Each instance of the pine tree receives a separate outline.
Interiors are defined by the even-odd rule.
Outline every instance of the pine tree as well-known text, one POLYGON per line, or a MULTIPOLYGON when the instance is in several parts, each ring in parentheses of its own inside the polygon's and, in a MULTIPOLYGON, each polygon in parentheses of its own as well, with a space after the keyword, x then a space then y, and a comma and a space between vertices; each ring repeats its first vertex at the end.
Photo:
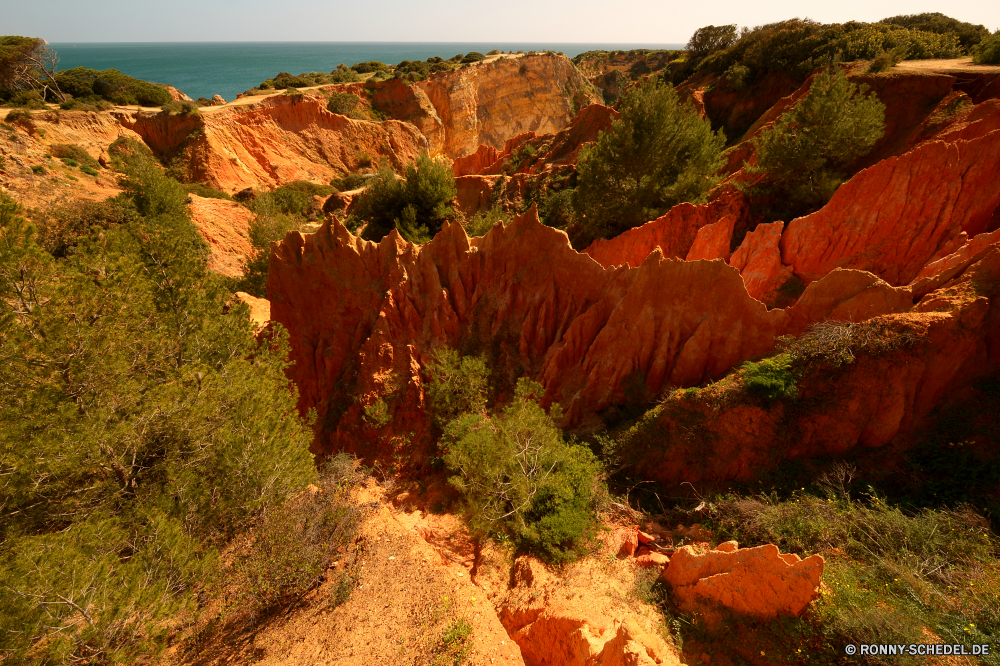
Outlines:
POLYGON ((766 176, 763 186, 748 191, 755 199, 769 201, 766 217, 789 220, 817 209, 826 203, 846 177, 848 167, 858 158, 868 153, 885 132, 884 105, 874 94, 866 94, 866 89, 850 82, 839 67, 832 65, 817 74, 807 95, 771 127, 754 140, 756 151, 756 165, 747 169, 748 173, 766 176))
POLYGON ((579 185, 575 192, 574 205, 581 218, 581 224, 592 236, 609 238, 656 218, 678 203, 700 201, 716 180, 711 177, 721 165, 721 152, 726 141, 721 132, 713 133, 709 120, 701 118, 692 106, 682 102, 673 86, 650 79, 631 87, 618 104, 619 118, 614 121, 610 131, 602 133, 596 143, 582 151, 577 165, 579 185))

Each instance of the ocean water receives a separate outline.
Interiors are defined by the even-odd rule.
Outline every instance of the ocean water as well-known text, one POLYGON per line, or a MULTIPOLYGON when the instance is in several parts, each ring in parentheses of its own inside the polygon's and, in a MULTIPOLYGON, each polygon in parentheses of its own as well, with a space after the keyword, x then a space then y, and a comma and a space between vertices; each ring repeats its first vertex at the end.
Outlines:
POLYGON ((640 49, 667 49, 684 48, 678 44, 467 43, 285 42, 234 42, 186 43, 54 43, 50 45, 59 55, 58 69, 85 67, 101 70, 113 68, 134 77, 159 83, 172 84, 193 98, 221 95, 230 102, 236 95, 283 71, 293 74, 316 71, 330 72, 341 62, 347 65, 375 59, 392 65, 404 60, 422 60, 435 56, 446 58, 472 51, 486 53, 493 49, 518 51, 545 50, 561 51, 570 57, 589 50, 640 49))

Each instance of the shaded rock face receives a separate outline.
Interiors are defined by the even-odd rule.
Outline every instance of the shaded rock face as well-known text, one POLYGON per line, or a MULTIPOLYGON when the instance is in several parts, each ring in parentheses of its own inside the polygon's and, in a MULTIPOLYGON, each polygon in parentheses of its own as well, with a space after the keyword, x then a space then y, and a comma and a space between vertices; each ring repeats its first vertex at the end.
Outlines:
MULTIPOLYGON (((843 300, 863 313, 868 306, 878 309, 905 306, 904 312, 875 319, 877 339, 887 344, 881 351, 857 345, 854 362, 838 367, 820 365, 798 381, 798 400, 771 403, 748 398, 723 382, 703 389, 693 396, 674 395, 648 416, 650 420, 637 428, 625 454, 642 476, 667 483, 753 479, 757 474, 785 459, 845 454, 858 449, 882 447, 894 442, 906 445, 907 437, 925 423, 937 407, 959 390, 1000 369, 1000 314, 995 300, 1000 288, 1000 244, 988 248, 956 278, 924 297, 913 309, 903 291, 878 282, 865 286, 871 275, 853 271, 834 272, 823 280, 846 291, 857 290, 856 298, 843 300), (674 435, 679 432, 695 433, 689 440, 674 435), (707 446, 713 451, 710 459, 703 456, 707 446)), ((808 290, 789 311, 791 332, 802 331, 805 322, 817 314, 806 312, 826 299, 808 290)), ((841 320, 858 319, 842 311, 837 314, 841 320)))
POLYGON ((817 554, 802 560, 795 554, 781 554, 775 545, 769 544, 753 548, 738 549, 736 542, 726 542, 715 549, 700 553, 690 546, 681 547, 671 557, 669 565, 663 570, 662 577, 671 586, 674 598, 682 609, 690 612, 711 610, 718 605, 746 615, 770 618, 786 615, 799 615, 811 601, 817 597, 825 559, 817 554))
POLYGON ((838 189, 831 201, 819 212, 791 221, 781 239, 781 259, 804 281, 813 281, 837 267, 867 270, 895 285, 907 284, 919 275, 926 264, 957 249, 966 239, 988 231, 1000 201, 1000 189, 995 186, 1000 169, 1000 131, 992 131, 982 136, 950 142, 930 141, 899 157, 890 158, 863 171, 838 189))
POLYGON ((471 175, 496 175, 504 173, 537 173, 552 167, 575 163, 580 150, 584 145, 596 141, 601 132, 610 130, 613 121, 618 115, 614 109, 598 104, 593 104, 581 110, 564 129, 554 134, 537 135, 532 131, 508 139, 501 150, 488 145, 480 145, 474 153, 453 160, 453 171, 456 177, 471 175), (511 165, 511 158, 524 146, 530 146, 537 151, 520 165, 511 165))

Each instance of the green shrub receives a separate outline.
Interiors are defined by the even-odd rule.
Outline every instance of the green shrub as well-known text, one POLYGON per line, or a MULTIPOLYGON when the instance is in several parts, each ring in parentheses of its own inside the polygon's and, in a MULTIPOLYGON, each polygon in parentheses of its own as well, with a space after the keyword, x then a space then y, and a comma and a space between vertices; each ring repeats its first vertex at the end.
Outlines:
POLYGON ((974 48, 973 53, 975 64, 990 65, 1000 65, 1000 30, 986 37, 974 48))
POLYGON ((749 395, 771 402, 781 399, 795 399, 798 393, 795 376, 792 371, 792 357, 788 354, 782 354, 757 362, 746 362, 742 367, 743 386, 749 395))
POLYGON ((255 296, 263 298, 267 297, 266 289, 270 260, 270 243, 282 240, 288 232, 298 229, 302 221, 301 218, 282 212, 277 203, 268 195, 260 195, 251 203, 251 208, 257 214, 249 226, 249 234, 252 251, 242 266, 243 274, 235 286, 235 290, 243 291, 255 296))
POLYGON ((99 162, 94 158, 84 149, 78 145, 74 144, 56 144, 51 146, 52 155, 65 161, 67 159, 89 166, 95 169, 100 168, 99 162))
POLYGON ((733 24, 720 26, 711 25, 698 29, 691 37, 686 47, 693 58, 700 58, 709 55, 714 52, 731 46, 737 40, 737 26, 733 24))
POLYGON ((673 86, 650 79, 631 87, 618 104, 619 115, 608 132, 602 132, 597 141, 582 150, 577 164, 579 184, 574 199, 574 207, 581 216, 580 223, 592 236, 608 238, 656 218, 677 203, 700 201, 715 181, 711 176, 722 165, 721 154, 726 139, 722 134, 713 132, 709 120, 701 118, 692 106, 681 101, 673 86))
POLYGON ((462 58, 461 63, 465 64, 485 60, 486 56, 481 53, 473 51, 468 53, 462 58))
POLYGON ((430 380, 427 389, 427 395, 435 423, 442 427, 460 415, 470 413, 484 414, 486 408, 488 371, 484 361, 480 358, 470 356, 460 357, 457 351, 444 347, 432 353, 426 367, 430 380))
POLYGON ((87 101, 97 98, 121 105, 139 105, 149 107, 160 107, 173 101, 170 95, 164 88, 148 82, 125 75, 113 68, 101 71, 79 67, 58 72, 56 80, 61 90, 75 98, 87 101))
MULTIPOLYGON (((445 464, 454 474, 449 482, 463 494, 470 530, 477 535, 504 535, 515 538, 523 547, 554 563, 570 561, 582 554, 594 525, 593 509, 599 466, 593 454, 584 446, 565 442, 553 419, 537 404, 544 391, 540 385, 521 378, 518 382, 513 402, 501 412, 490 417, 480 413, 466 414, 448 422, 442 439, 445 464)), ((558 417, 558 408, 552 414, 558 417)))
POLYGON ((161 106, 161 110, 166 113, 173 115, 181 114, 182 115, 191 115, 199 113, 199 105, 194 101, 187 100, 181 101, 172 100, 161 106))
POLYGON ((36 174, 42 174, 46 173, 46 168, 42 165, 34 165, 30 167, 32 172, 36 174))
POLYGON ((739 63, 735 63, 726 70, 726 83, 729 88, 736 91, 741 91, 747 89, 747 82, 750 72, 749 68, 739 63))
POLYGON ((61 110, 92 111, 94 112, 105 111, 112 108, 112 104, 98 97, 90 97, 85 100, 75 99, 68 99, 60 104, 61 110))
POLYGON ((79 166, 78 162, 72 159, 68 158, 62 158, 61 161, 67 166, 74 168, 79 166))
POLYGON ((281 72, 272 79, 272 84, 275 89, 284 89, 308 87, 314 85, 313 81, 298 76, 294 76, 286 72, 281 72))
POLYGON ((90 176, 95 176, 95 177, 99 175, 98 171, 92 167, 88 165, 81 165, 80 170, 84 173, 90 176))
POLYGON ((200 183, 186 183, 182 186, 187 193, 192 194, 206 198, 220 199, 233 201, 233 197, 225 192, 215 189, 207 185, 200 183))
POLYGON ((485 211, 477 213, 465 224, 465 230, 468 236, 473 237, 482 236, 489 232, 496 224, 500 223, 505 226, 510 222, 509 217, 500 206, 494 206, 485 211))
POLYGON ((961 48, 970 49, 990 34, 983 25, 975 25, 948 17, 940 13, 935 12, 912 15, 902 15, 883 19, 880 23, 902 26, 909 29, 945 35, 950 33, 957 35, 961 48))
POLYGON ((343 83, 350 83, 360 81, 360 77, 357 72, 341 63, 337 68, 330 73, 329 79, 330 83, 340 84, 343 83))
POLYGON ((0 444, 0 466, 5 472, 0 498, 0 649, 11 663, 133 663, 156 652, 173 617, 194 603, 193 588, 207 584, 217 560, 214 547, 315 478, 308 425, 296 414, 296 396, 286 380, 287 339, 281 331, 266 345, 258 347, 245 305, 233 305, 224 313, 232 294, 207 267, 208 250, 189 217, 183 188, 166 177, 153 158, 125 140, 112 146, 124 191, 114 202, 126 211, 116 223, 78 231, 73 251, 58 259, 39 244, 38 232, 20 217, 17 205, 0 195, 0 444), (14 293, 31 300, 28 308, 15 304, 14 293))
POLYGON ((817 209, 826 203, 847 176, 847 169, 858 158, 868 153, 885 132, 884 106, 874 94, 866 95, 866 89, 850 82, 839 67, 831 66, 816 76, 807 95, 771 127, 754 139, 757 159, 756 165, 747 169, 748 173, 765 175, 766 179, 762 188, 745 190, 755 199, 767 201, 764 213, 768 220, 781 219, 789 220, 817 209))
POLYGON ((868 73, 876 73, 885 71, 893 67, 905 58, 905 47, 897 47, 889 51, 883 51, 877 55, 872 60, 867 70, 868 73))
POLYGON ((453 173, 449 167, 423 153, 405 168, 405 180, 399 180, 388 166, 382 167, 359 198, 356 215, 369 223, 363 235, 368 240, 379 240, 394 228, 408 241, 420 243, 429 240, 439 231, 443 222, 455 214, 450 205, 457 192, 453 173))
POLYGON ((348 93, 333 93, 327 103, 327 110, 334 114, 349 115, 354 116, 361 100, 355 95, 348 93))
POLYGON ((434 649, 434 657, 429 666, 460 666, 465 664, 471 653, 473 648, 472 636, 473 632, 473 625, 467 620, 463 618, 451 623, 446 627, 443 634, 434 649))
POLYGON ((538 202, 538 211, 541 221, 548 226, 560 229, 567 229, 577 218, 573 202, 574 192, 571 188, 557 191, 550 191, 538 202))
MULTIPOLYGON (((334 187, 337 191, 343 192, 357 189, 365 185, 369 181, 362 174, 348 174, 341 178, 336 178, 330 181, 330 185, 334 187)), ((371 159, 369 156, 367 159, 369 166, 371 163, 371 159)), ((359 166, 361 163, 361 157, 359 154, 359 166)))
POLYGON ((350 69, 360 74, 383 71, 387 71, 391 69, 390 66, 378 61, 368 61, 352 65, 350 69))
POLYGON ((7 103, 10 106, 19 107, 29 109, 43 109, 47 107, 42 96, 38 91, 32 90, 26 90, 18 93, 9 99, 7 103))
POLYGON ((5 118, 6 122, 12 125, 30 126, 32 121, 32 115, 29 111, 21 109, 16 109, 8 112, 5 118))
MULTIPOLYGON (((252 531, 253 545, 235 563, 232 579, 235 589, 235 602, 254 614, 282 601, 288 601, 299 597, 319 583, 338 550, 346 548, 354 537, 362 516, 361 509, 350 502, 349 492, 360 476, 355 470, 357 465, 347 454, 339 454, 327 466, 318 483, 318 491, 306 490, 264 513, 252 531)), ((351 587, 346 587, 339 593, 345 597, 350 594, 351 587)))

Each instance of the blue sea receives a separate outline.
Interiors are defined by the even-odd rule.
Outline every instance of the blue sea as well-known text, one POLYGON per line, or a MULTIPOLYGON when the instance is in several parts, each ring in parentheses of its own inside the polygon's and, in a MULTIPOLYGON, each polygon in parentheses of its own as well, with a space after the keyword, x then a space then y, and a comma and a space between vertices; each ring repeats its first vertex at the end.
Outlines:
POLYGON ((113 68, 134 77, 158 83, 172 84, 193 98, 221 95, 230 102, 236 95, 283 71, 295 74, 317 71, 330 72, 341 62, 347 65, 372 60, 395 64, 403 60, 422 60, 435 56, 446 58, 470 52, 547 50, 560 51, 571 57, 590 50, 669 49, 684 48, 678 44, 485 43, 321 42, 245 42, 201 43, 54 43, 50 45, 59 55, 58 69, 63 70, 81 66, 99 70, 113 68))

